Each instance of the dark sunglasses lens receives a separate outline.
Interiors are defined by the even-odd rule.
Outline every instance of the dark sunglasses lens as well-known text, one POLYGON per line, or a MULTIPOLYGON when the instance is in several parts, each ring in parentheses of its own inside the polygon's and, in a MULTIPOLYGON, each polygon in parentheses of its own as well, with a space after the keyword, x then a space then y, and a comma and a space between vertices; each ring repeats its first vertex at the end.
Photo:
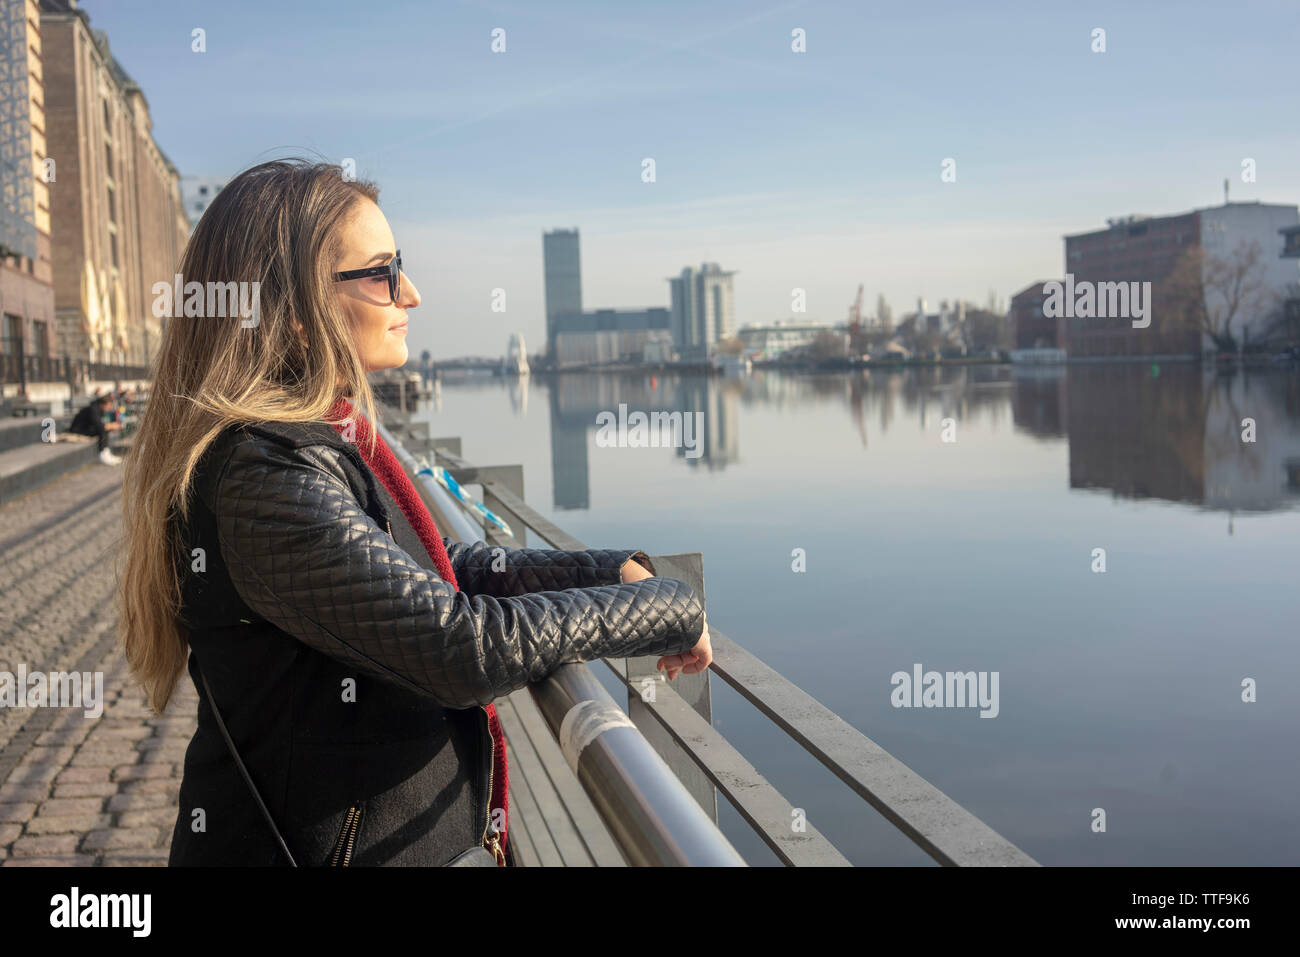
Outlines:
POLYGON ((401 267, 400 250, 390 264, 389 283, 390 293, 394 304, 398 301, 401 289, 401 267))

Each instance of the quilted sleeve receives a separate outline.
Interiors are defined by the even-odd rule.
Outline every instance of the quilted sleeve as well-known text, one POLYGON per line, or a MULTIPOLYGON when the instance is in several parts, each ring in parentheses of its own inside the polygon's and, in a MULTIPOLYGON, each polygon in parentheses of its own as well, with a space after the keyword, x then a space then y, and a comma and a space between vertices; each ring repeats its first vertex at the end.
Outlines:
POLYGON ((654 575, 653 565, 644 551, 633 549, 601 549, 567 550, 527 548, 511 549, 482 542, 456 542, 444 537, 443 543, 447 550, 457 582, 467 593, 505 597, 541 591, 581 588, 620 583, 622 565, 631 557, 654 575))
POLYGON ((334 449, 322 445, 293 450, 255 436, 233 447, 221 471, 210 505, 216 517, 221 555, 236 591, 255 612, 309 646, 336 659, 429 696, 448 708, 465 708, 483 704, 546 676, 561 663, 601 658, 678 653, 695 646, 703 628, 703 607, 692 587, 671 577, 552 591, 501 598, 458 591, 410 558, 360 507, 334 449))

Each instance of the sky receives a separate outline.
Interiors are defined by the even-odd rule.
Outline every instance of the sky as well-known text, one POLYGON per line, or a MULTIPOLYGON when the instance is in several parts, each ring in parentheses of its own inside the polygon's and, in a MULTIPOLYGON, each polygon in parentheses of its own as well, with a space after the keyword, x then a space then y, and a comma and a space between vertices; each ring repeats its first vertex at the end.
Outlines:
POLYGON ((1112 215, 1175 213, 1222 203, 1225 177, 1233 200, 1300 203, 1300 84, 1294 70, 1300 3, 1286 2, 1003 3, 749 2, 419 2, 82 0, 81 5, 148 99, 155 138, 182 174, 224 177, 267 159, 298 154, 356 163, 358 177, 372 180, 423 304, 411 313, 410 350, 440 357, 504 353, 510 333, 522 332, 532 353, 544 347, 542 232, 554 228, 580 228, 584 309, 669 306, 668 277, 707 260, 733 271, 738 325, 792 318, 842 322, 861 283, 868 314, 882 293, 898 317, 925 299, 1005 300, 1028 284, 1064 274, 1062 235, 1101 228, 1112 215), (793 290, 806 290, 807 312, 792 314, 793 290), (493 289, 505 289, 505 312, 492 311, 493 289), (1255 182, 1241 181, 1244 159, 1255 160, 1255 182), (194 29, 205 31, 205 52, 191 50, 194 29), (645 158, 655 160, 655 182, 642 181, 645 158), (505 52, 492 52, 496 29, 504 31, 505 52), (805 52, 794 52, 793 31, 803 31, 805 52))

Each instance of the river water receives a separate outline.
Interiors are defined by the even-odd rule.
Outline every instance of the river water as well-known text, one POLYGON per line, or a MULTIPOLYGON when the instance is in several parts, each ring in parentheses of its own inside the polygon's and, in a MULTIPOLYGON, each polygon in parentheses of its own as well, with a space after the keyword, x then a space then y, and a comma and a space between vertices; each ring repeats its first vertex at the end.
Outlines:
MULTIPOLYGON (((592 374, 518 382, 487 377, 447 378, 421 412, 435 436, 461 436, 464 457, 477 464, 524 464, 526 498, 535 508, 589 546, 642 547, 650 553, 703 552, 710 624, 753 652, 1043 864, 1294 865, 1300 863, 1300 646, 1300 374, 1286 370, 1219 376, 1190 365, 1104 364, 1022 370, 994 366, 820 375, 760 371, 743 378, 592 374), (983 673, 991 707, 904 695, 898 673, 983 673), (621 416, 635 411, 690 414, 693 433, 653 432, 645 444, 597 424, 621 416)), ((931 861, 715 676, 712 683, 714 723, 854 864, 925 864, 931 861)), ((777 861, 721 797, 720 825, 751 864, 777 861)))

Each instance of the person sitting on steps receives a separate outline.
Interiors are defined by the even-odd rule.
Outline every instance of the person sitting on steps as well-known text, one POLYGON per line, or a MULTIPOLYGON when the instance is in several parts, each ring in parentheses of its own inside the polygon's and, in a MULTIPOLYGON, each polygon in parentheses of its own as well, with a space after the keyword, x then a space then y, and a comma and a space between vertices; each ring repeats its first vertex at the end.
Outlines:
POLYGON ((76 414, 66 432, 76 435, 90 436, 98 438, 99 460, 104 465, 119 465, 122 459, 114 454, 109 447, 108 431, 121 430, 121 422, 104 422, 103 416, 112 407, 113 393, 106 393, 97 396, 76 414))

